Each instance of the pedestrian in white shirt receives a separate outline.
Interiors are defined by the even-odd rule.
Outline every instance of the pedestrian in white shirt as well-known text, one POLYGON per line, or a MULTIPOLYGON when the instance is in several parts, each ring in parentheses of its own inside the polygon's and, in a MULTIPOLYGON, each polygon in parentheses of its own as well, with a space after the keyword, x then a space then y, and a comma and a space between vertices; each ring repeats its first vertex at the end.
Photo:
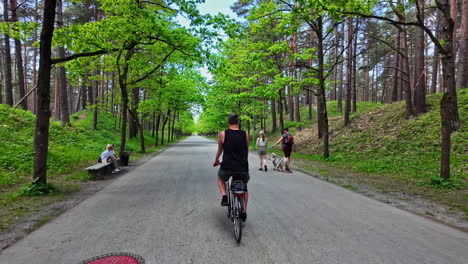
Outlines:
POLYGON ((114 151, 114 147, 113 144, 109 144, 106 146, 106 150, 101 154, 100 158, 103 164, 104 163, 113 163, 114 169, 112 172, 114 174, 118 173, 121 171, 118 167, 118 162, 119 158, 115 155, 114 151))

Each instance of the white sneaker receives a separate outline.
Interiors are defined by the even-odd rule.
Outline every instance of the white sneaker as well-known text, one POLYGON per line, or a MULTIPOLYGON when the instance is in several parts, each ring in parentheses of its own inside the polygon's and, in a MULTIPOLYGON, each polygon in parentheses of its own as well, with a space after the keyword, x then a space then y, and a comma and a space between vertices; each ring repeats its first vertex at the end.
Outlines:
POLYGON ((120 171, 116 169, 112 171, 112 174, 118 174, 119 172, 120 171))
POLYGON ((114 169, 118 172, 121 172, 121 170, 117 168, 118 169, 114 169))

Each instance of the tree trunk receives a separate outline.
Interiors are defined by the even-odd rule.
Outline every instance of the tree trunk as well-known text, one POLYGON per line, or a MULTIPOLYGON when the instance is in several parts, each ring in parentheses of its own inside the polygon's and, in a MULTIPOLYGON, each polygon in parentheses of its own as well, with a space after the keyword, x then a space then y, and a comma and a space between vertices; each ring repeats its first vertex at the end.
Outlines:
MULTIPOLYGON (((95 86, 93 89, 93 96, 92 94, 93 99, 93 103, 94 107, 93 110, 93 129, 97 130, 98 123, 98 119, 99 101, 98 97, 99 91, 99 80, 95 80, 94 82, 95 86)), ((100 75, 100 71, 98 69, 96 72, 95 70, 95 75, 98 76, 100 75)))
POLYGON ((441 20, 442 30, 440 35, 442 40, 446 43, 441 59, 444 84, 446 89, 440 103, 440 109, 442 128, 441 127, 442 140, 440 177, 444 179, 450 179, 450 171, 451 133, 455 132, 461 125, 458 113, 457 98, 455 78, 455 63, 454 40, 455 22, 450 15, 451 8, 448 0, 441 0, 438 4, 439 8, 441 8, 444 14, 445 14, 441 20))
MULTIPOLYGON (((437 92, 437 87, 438 73, 440 56, 439 55, 439 49, 435 46, 434 45, 433 61, 431 87, 431 93, 434 94, 437 92)), ((436 39, 440 39, 440 23, 441 15, 440 11, 437 11, 437 15, 436 24, 437 22, 435 35, 436 39)))
POLYGON ((316 31, 317 43, 317 48, 318 70, 317 74, 318 80, 317 112, 318 116, 318 128, 321 135, 323 139, 323 149, 322 156, 325 158, 329 157, 329 139, 328 122, 326 102, 325 78, 324 75, 324 61, 325 57, 323 33, 323 18, 319 17, 316 21, 318 26, 316 31))
POLYGON ((352 39, 353 23, 352 18, 348 18, 347 39, 347 47, 346 70, 347 75, 346 80, 346 92, 345 105, 344 126, 348 126, 350 122, 351 99, 352 81, 352 39))
POLYGON ((135 52, 133 48, 126 52, 124 64, 122 71, 119 70, 119 84, 121 92, 122 100, 121 115, 122 113, 121 126, 121 140, 120 144, 119 153, 121 155, 125 152, 125 148, 127 136, 127 123, 128 103, 129 103, 127 87, 127 82, 126 84, 128 74, 129 66, 128 62, 135 52))
POLYGON ((312 108, 312 101, 313 93, 309 91, 308 92, 307 96, 309 97, 308 112, 308 116, 309 120, 312 120, 313 119, 312 108))
MULTIPOLYGON (((342 113, 342 103, 343 91, 343 87, 344 67, 344 63, 340 63, 339 70, 339 83, 338 87, 337 106, 337 112, 342 113)), ((341 36, 340 40, 341 44, 341 50, 345 49, 344 48, 344 43, 345 39, 343 33, 344 35, 345 29, 345 23, 342 23, 341 36)))
POLYGON ((152 137, 155 137, 155 131, 156 111, 153 111, 152 118, 151 128, 152 132, 152 137))
MULTIPOLYGON (((19 93, 19 98, 22 99, 25 95, 26 94, 25 89, 25 83, 24 74, 23 63, 21 47, 22 48, 21 42, 19 39, 15 39, 15 57, 17 70, 17 74, 19 93)), ((10 0, 12 16, 12 22, 19 22, 17 14, 17 1, 15 0, 10 0)), ((23 100, 20 105, 22 109, 27 110, 27 100, 23 100)))
POLYGON ((78 89, 78 95, 76 99, 77 99, 76 104, 75 113, 79 111, 80 103, 80 99, 82 95, 81 95, 82 93, 82 89, 80 89, 82 88, 78 89))
POLYGON ((55 70, 53 71, 53 75, 54 93, 54 99, 53 114, 55 121, 59 121, 60 119, 60 95, 58 71, 55 67, 55 70))
POLYGON ((162 129, 161 144, 162 145, 164 145, 164 141, 165 127, 167 122, 169 118, 169 116, 171 112, 172 111, 168 110, 167 113, 164 118, 162 129))
MULTIPOLYGON (((130 116, 129 123, 129 139, 134 138, 136 137, 138 133, 138 129, 137 124, 138 120, 137 120, 132 116, 130 116)), ((132 91, 132 96, 131 107, 133 112, 137 112, 139 100, 139 89, 136 87, 134 87, 132 91)))
POLYGON ((85 74, 82 80, 81 88, 82 92, 82 95, 81 100, 82 98, 81 105, 81 110, 85 110, 86 109, 87 97, 87 84, 88 80, 86 71, 85 74))
MULTIPOLYGON (((407 40, 407 34, 406 27, 399 27, 399 34, 401 35, 400 40, 401 44, 400 45, 400 53, 402 57, 401 60, 401 69, 402 89, 405 95, 404 95, 406 103, 405 117, 408 119, 413 115, 412 102, 412 98, 411 91, 413 90, 411 87, 410 73, 408 53, 407 40)), ((406 23, 405 13, 404 6, 404 0, 399 0, 398 5, 404 9, 396 7, 390 2, 392 8, 394 12, 397 16, 400 23, 406 23)))
POLYGON ((175 141, 174 134, 175 125, 176 117, 177 112, 174 111, 172 126, 171 133, 171 141, 175 141))
POLYGON ((459 84, 458 88, 468 88, 468 0, 463 0, 462 5, 462 9, 461 30, 459 42, 459 60, 460 64, 458 77, 459 79, 459 84))
MULTIPOLYGON (((33 52, 33 67, 32 84, 33 90, 37 85, 37 63, 38 47, 34 45, 33 52)), ((36 105, 37 97, 37 89, 35 89, 32 94, 33 94, 32 101, 32 113, 35 114, 37 113, 37 103, 36 105)), ((36 23, 39 23, 39 13, 38 8, 39 10, 38 0, 36 0, 35 3, 35 10, 34 19, 36 23)), ((37 41, 38 37, 38 31, 37 27, 35 27, 33 41, 37 41)))
MULTIPOLYGON (((338 67, 335 67, 333 73, 333 87, 330 100, 337 100, 337 93, 338 67)), ((338 55, 338 49, 340 40, 339 37, 339 33, 336 27, 335 30, 335 40, 334 57, 336 58, 338 55)), ((312 41, 309 41, 310 45, 310 48, 312 48, 312 41)), ((308 66, 312 66, 311 64, 308 66)))
MULTIPOLYGON (((12 74, 11 67, 12 64, 10 50, 11 50, 9 37, 6 33, 4 36, 5 37, 4 42, 5 47, 4 52, 4 78, 5 82, 4 86, 5 92, 5 101, 7 105, 13 106, 14 102, 13 95, 12 74)), ((4 9, 3 7, 4 20, 7 24, 9 22, 8 9, 8 0, 4 0, 4 9)))
POLYGON ((353 58, 352 59, 352 81, 353 79, 352 88, 352 112, 355 113, 357 112, 357 88, 356 84, 357 74, 357 42, 359 27, 359 18, 356 18, 356 23, 354 35, 354 41, 352 49, 353 58))
MULTIPOLYGON (((414 97, 415 105, 415 114, 418 115, 422 114, 426 112, 426 83, 425 60, 424 53, 425 49, 424 44, 425 40, 424 31, 422 28, 416 28, 415 58, 415 99, 414 97)), ((417 0, 417 3, 416 3, 421 11, 421 20, 424 21, 424 4, 425 0, 417 0)))
MULTIPOLYGON (((67 88, 66 71, 63 66, 58 66, 58 80, 59 80, 58 84, 60 92, 60 118, 62 126, 70 125, 69 114, 68 102, 67 98, 68 98, 67 88)), ((63 27, 62 1, 57 1, 57 28, 63 27)), ((65 51, 64 47, 58 47, 57 51, 59 59, 65 57, 65 51)), ((14 1, 16 0, 11 0, 14 1)))
POLYGON ((279 92, 279 104, 278 102, 279 110, 279 118, 281 130, 281 132, 284 131, 284 126, 283 111, 282 96, 282 92, 281 90, 277 91, 279 92))
MULTIPOLYGON (((295 95, 291 95, 293 103, 293 107, 291 107, 291 110, 294 115, 292 120, 296 119, 295 120, 295 121, 300 122, 300 108, 299 95, 295 95)), ((293 56, 294 55, 298 53, 297 42, 297 35, 295 32, 292 37, 292 41, 291 43, 293 56)), ((299 82, 298 77, 296 63, 297 65, 297 61, 293 59, 293 64, 291 68, 291 74, 294 79, 299 82)), ((297 130, 301 131, 302 127, 301 127, 297 127, 297 130)), ((291 89, 292 91, 292 86, 291 89)))
POLYGON ((158 146, 159 142, 159 137, 158 139, 159 133, 159 129, 161 117, 161 113, 159 113, 157 117, 156 124, 156 126, 155 131, 156 129, 155 138, 155 145, 158 146))
POLYGON ((290 85, 288 88, 288 95, 287 95, 289 107, 289 112, 288 110, 289 115, 289 119, 290 121, 294 121, 294 103, 294 95, 292 95, 292 88, 290 85))
MULTIPOLYGON (((408 119, 413 115, 412 103, 411 88, 410 77, 409 73, 410 73, 408 57, 407 40, 406 32, 406 28, 402 28, 400 32, 401 36, 401 51, 403 55, 402 58, 402 69, 401 67, 402 72, 401 77, 402 75, 402 80, 404 95, 406 103, 405 117, 408 119)), ((405 21, 403 16, 402 22, 406 22, 405 21)))
MULTIPOLYGON (((395 52, 394 61, 394 68, 393 84, 392 89, 391 102, 393 103, 398 101, 398 83, 400 83, 400 59, 401 55, 397 52, 395 52)), ((400 44, 401 46, 401 33, 400 35, 398 28, 397 30, 396 44, 396 48, 399 52, 401 50, 400 44)))
MULTIPOLYGON (((139 126, 140 142, 140 148, 142 153, 144 153, 146 152, 145 147, 144 129, 143 119, 142 119, 140 124, 139 126)), ((133 112, 136 117, 138 123, 138 117, 137 112, 133 112)))
POLYGON ((1 70, 0 71, 0 104, 3 104, 3 92, 4 75, 3 68, 4 62, 3 64, 4 57, 0 48, 0 69, 3 69, 1 70))
POLYGON ((290 109, 288 105, 288 96, 286 92, 287 88, 284 88, 283 104, 283 110, 286 116, 288 113, 289 115, 289 111, 290 109))
POLYGON ((51 47, 54 28, 56 0, 44 0, 44 12, 41 35, 40 36, 40 47, 39 72, 37 88, 37 113, 35 126, 34 147, 34 161, 33 178, 36 182, 46 184, 47 168, 48 144, 49 126, 49 122, 51 114, 50 109, 50 76, 52 63, 51 60, 51 47))
POLYGON ((276 106, 276 102, 275 100, 271 100, 271 104, 272 118, 272 132, 275 132, 277 129, 277 123, 276 106))

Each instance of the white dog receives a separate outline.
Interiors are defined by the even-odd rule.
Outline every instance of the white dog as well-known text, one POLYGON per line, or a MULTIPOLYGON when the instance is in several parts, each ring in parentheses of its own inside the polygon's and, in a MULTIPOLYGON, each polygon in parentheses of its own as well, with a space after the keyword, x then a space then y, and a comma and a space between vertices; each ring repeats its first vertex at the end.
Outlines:
POLYGON ((285 167, 286 161, 284 157, 283 158, 279 158, 275 153, 272 153, 272 159, 274 170, 283 171, 283 167, 285 167))

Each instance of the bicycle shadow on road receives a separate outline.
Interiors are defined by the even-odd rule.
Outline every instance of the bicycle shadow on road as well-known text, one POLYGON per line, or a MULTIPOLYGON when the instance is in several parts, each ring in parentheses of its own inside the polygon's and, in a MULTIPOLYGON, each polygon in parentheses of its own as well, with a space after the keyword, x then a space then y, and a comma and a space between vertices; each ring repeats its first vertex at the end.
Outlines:
POLYGON ((212 211, 212 219, 214 219, 214 229, 218 231, 221 234, 226 234, 226 238, 232 239, 233 235, 233 226, 231 221, 227 216, 226 211, 226 207, 222 207, 212 211))

